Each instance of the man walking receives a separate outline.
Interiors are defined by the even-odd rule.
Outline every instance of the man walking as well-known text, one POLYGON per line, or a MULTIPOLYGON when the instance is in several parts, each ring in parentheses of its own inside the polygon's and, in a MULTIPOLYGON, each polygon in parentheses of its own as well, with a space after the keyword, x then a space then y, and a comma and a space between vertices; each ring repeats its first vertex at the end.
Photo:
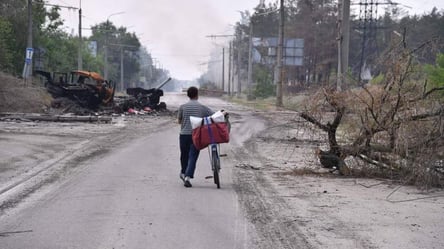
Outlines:
POLYGON ((193 187, 190 181, 194 176, 195 169, 197 160, 199 155, 199 150, 197 150, 193 144, 192 139, 192 128, 190 120, 190 116, 201 117, 211 116, 214 112, 209 108, 198 101, 198 89, 192 86, 188 88, 187 95, 190 100, 186 103, 180 106, 178 113, 178 123, 181 124, 181 128, 179 140, 180 144, 180 154, 181 168, 180 177, 184 182, 184 187, 193 187))

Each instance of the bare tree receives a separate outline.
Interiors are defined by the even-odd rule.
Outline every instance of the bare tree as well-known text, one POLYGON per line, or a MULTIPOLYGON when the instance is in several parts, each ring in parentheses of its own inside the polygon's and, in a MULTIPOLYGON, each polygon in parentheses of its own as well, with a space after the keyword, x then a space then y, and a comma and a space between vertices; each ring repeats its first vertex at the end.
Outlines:
POLYGON ((405 180, 409 183, 428 186, 442 185, 444 181, 444 104, 442 96, 436 93, 444 91, 442 87, 428 88, 426 79, 421 81, 421 66, 415 58, 423 50, 429 50, 433 42, 427 42, 413 50, 407 49, 402 41, 395 46, 381 58, 380 63, 384 68, 382 81, 377 84, 367 85, 358 89, 353 89, 343 92, 326 89, 320 90, 316 96, 310 100, 305 111, 299 115, 328 134, 329 151, 318 150, 319 161, 326 167, 338 167, 342 173, 349 173, 347 169, 351 168, 358 171, 368 167, 382 173, 390 172, 390 176, 405 180), (345 163, 346 158, 353 158, 357 160, 349 160, 345 163))

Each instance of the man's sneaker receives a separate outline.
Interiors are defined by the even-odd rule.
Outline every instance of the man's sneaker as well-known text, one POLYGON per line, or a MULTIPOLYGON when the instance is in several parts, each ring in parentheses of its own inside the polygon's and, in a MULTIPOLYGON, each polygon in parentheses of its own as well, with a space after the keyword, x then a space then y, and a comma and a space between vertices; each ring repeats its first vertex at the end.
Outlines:
POLYGON ((183 181, 185 181, 185 174, 184 173, 180 173, 180 179, 183 181))
POLYGON ((185 177, 184 184, 184 186, 188 188, 193 186, 192 185, 190 182, 190 177, 186 176, 188 177, 185 177))

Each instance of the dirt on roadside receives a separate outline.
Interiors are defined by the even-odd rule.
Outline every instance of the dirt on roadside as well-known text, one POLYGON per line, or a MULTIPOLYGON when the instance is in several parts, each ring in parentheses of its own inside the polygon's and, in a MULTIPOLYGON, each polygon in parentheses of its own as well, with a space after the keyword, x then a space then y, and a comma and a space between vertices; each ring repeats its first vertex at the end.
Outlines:
POLYGON ((173 121, 173 114, 165 112, 161 115, 131 116, 120 116, 114 117, 112 122, 55 122, 20 120, 21 119, 4 120, 0 122, 0 171, 0 215, 21 204, 24 199, 37 192, 45 192, 40 189, 50 186, 52 182, 62 181, 71 174, 81 169, 87 161, 102 157, 116 148, 138 138, 140 134, 144 135, 164 129, 170 125, 176 125, 173 121))
MULTIPOLYGON (((352 178, 332 174, 321 168, 314 154, 315 148, 324 146, 325 136, 317 131, 310 128, 309 124, 299 118, 296 112, 281 110, 256 111, 245 108, 229 106, 235 110, 230 114, 233 132, 239 136, 229 143, 232 148, 227 156, 234 166, 233 174, 234 186, 240 203, 248 219, 254 226, 258 235, 255 248, 265 249, 304 248, 388 248, 414 249, 419 248, 444 248, 444 225, 444 191, 432 190, 426 192, 385 179, 352 178)), ((28 177, 38 176, 43 169, 52 168, 45 176, 47 181, 57 181, 73 171, 81 169, 82 162, 111 152, 115 146, 122 146, 142 133, 147 134, 174 123, 175 115, 169 116, 123 116, 115 118, 110 124, 90 123, 64 123, 12 121, 0 122, 0 147, 9 149, 0 150, 2 161, 0 165, 0 192, 28 177)), ((42 186, 29 184, 22 189, 20 198, 26 197, 42 186)), ((19 198, 4 203, 0 198, 0 206, 7 208, 19 204, 19 198)), ((35 183, 43 182, 36 178, 35 183)))
POLYGON ((258 248, 396 248, 410 249, 423 248, 444 248, 444 240, 440 234, 444 234, 444 215, 444 191, 437 189, 423 191, 414 187, 401 185, 397 182, 386 179, 375 179, 346 177, 331 173, 321 167, 314 153, 316 148, 325 146, 325 136, 312 128, 293 111, 254 112, 256 117, 261 117, 265 120, 266 128, 254 135, 240 147, 233 150, 235 157, 235 180, 240 201, 249 219, 255 226, 259 236, 258 248))
POLYGON ((32 80, 28 80, 28 82, 26 82, 22 79, 17 78, 0 72, 0 112, 9 112, 32 113, 43 113, 49 108, 51 104, 52 98, 45 88, 36 84, 32 83, 32 80))

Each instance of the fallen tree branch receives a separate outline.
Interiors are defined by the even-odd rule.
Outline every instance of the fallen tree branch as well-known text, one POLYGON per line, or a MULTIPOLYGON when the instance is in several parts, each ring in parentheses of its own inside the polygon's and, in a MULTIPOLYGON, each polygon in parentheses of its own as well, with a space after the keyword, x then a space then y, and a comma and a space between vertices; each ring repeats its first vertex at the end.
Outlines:
POLYGON ((439 116, 443 114, 444 114, 444 107, 443 105, 440 109, 434 112, 421 114, 413 116, 406 120, 407 121, 415 121, 425 119, 431 117, 439 116))
POLYGON ((422 99, 425 99, 426 98, 431 94, 436 91, 439 91, 444 90, 444 86, 442 87, 436 87, 431 89, 423 94, 422 99))
POLYGON ((321 129, 326 132, 328 132, 329 128, 328 126, 321 123, 313 117, 307 113, 303 112, 300 115, 300 117, 315 125, 321 129))

